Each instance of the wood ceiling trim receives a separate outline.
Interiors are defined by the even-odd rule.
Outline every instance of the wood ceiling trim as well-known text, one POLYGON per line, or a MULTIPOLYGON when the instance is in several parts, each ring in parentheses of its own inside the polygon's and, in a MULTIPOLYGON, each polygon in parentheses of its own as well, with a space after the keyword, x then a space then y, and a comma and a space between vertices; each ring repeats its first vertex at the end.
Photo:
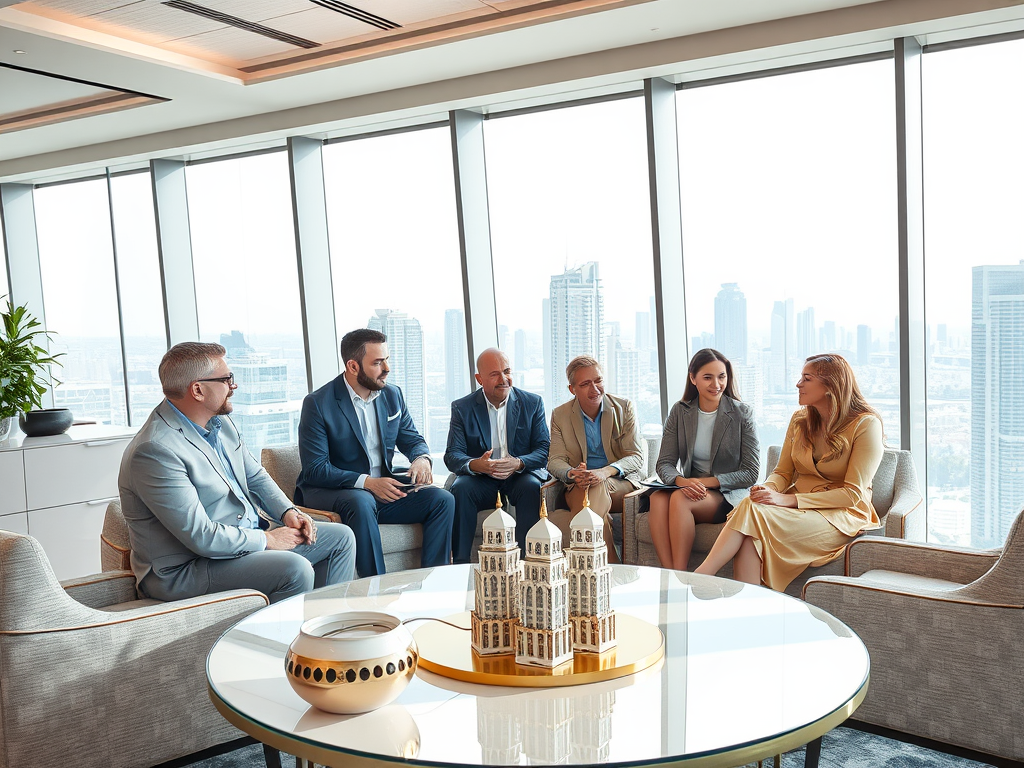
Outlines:
POLYGON ((71 120, 119 111, 136 107, 168 101, 167 99, 123 92, 110 92, 98 96, 51 105, 44 108, 29 110, 18 113, 0 114, 0 134, 13 132, 71 120))

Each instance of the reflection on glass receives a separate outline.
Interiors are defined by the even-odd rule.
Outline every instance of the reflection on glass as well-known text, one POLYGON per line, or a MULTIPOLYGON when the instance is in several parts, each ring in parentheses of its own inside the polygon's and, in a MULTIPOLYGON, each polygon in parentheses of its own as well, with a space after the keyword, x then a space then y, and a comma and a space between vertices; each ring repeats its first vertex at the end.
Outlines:
POLYGON ((62 367, 54 371, 61 383, 54 391, 54 406, 70 408, 76 418, 89 418, 105 424, 125 425, 127 418, 107 186, 103 178, 39 188, 34 191, 34 197, 39 253, 47 330, 54 334, 50 349, 64 354, 62 367))
POLYGON ((640 428, 659 433, 662 425, 653 314, 653 268, 643 100, 632 98, 489 120, 485 128, 495 287, 501 347, 509 352, 517 385, 544 397, 547 412, 571 398, 565 377, 565 367, 575 355, 590 354, 602 362, 607 391, 635 401, 640 428))
POLYGON ((703 347, 716 347, 732 360, 742 399, 754 407, 761 449, 780 443, 797 404, 795 384, 806 356, 829 351, 842 353, 854 367, 861 390, 882 415, 888 445, 899 447, 899 395, 897 241, 893 63, 879 61, 684 90, 677 95, 687 317, 692 353, 703 347))
POLYGON ((460 258, 449 128, 440 127, 330 144, 324 148, 323 157, 338 340, 350 330, 368 326, 387 334, 392 367, 389 382, 401 387, 416 427, 428 442, 434 460, 435 480, 443 482, 444 466, 440 459, 445 449, 450 418, 450 402, 471 392, 467 359, 460 258))
POLYGON ((6 307, 6 300, 2 297, 9 297, 8 270, 6 259, 6 246, 2 221, 0 221, 0 307, 6 307))
POLYGON ((527 758, 527 764, 559 764, 590 765, 608 762, 612 737, 612 716, 617 686, 602 683, 586 686, 534 691, 528 694, 481 696, 477 699, 477 737, 481 747, 482 763, 486 765, 518 765, 522 754, 527 758))
POLYGON ((146 172, 115 176, 110 179, 114 235, 117 251, 122 317, 126 347, 129 410, 132 425, 141 425, 163 397, 158 375, 159 362, 167 347, 150 173, 146 172))
POLYGON ((287 154, 282 151, 188 166, 186 172, 189 216, 201 339, 222 344, 227 348, 227 361, 239 386, 232 399, 234 418, 250 451, 258 458, 262 447, 295 443, 302 398, 308 393, 299 301, 297 267, 287 154))
POLYGON ((1024 193, 1019 181, 1024 172, 1024 147, 1019 139, 1024 110, 1021 99, 1009 97, 1024 88, 1024 41, 1019 40, 926 54, 923 65, 926 286, 925 300, 927 328, 928 540, 988 548, 1002 545, 1024 497, 1024 365, 1024 266, 1020 224, 1024 193))

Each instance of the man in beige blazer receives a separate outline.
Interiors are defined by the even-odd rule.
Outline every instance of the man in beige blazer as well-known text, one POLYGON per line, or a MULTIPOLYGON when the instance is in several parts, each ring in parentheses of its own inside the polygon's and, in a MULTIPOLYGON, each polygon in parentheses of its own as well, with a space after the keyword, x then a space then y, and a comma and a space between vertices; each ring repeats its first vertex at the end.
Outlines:
MULTIPOLYGON (((547 469, 555 477, 566 485, 566 500, 573 515, 582 508, 585 493, 589 494, 590 508, 604 519, 604 535, 610 562, 619 562, 613 539, 610 512, 622 512, 624 495, 640 487, 643 465, 642 449, 636 427, 635 407, 629 400, 605 394, 601 368, 597 360, 589 356, 577 356, 566 368, 569 389, 575 398, 555 408, 552 414, 550 445, 547 469)), ((567 534, 565 524, 555 520, 567 534)))

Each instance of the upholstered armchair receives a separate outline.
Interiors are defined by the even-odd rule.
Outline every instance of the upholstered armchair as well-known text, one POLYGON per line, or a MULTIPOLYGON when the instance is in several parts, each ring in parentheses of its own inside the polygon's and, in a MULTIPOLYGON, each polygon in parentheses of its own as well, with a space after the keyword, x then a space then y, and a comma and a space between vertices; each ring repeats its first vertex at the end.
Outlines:
POLYGON ((110 572, 59 583, 39 543, 31 537, 0 531, 0 732, 0 767, 73 765, 82 768, 124 768, 149 766, 185 756, 244 736, 215 711, 207 694, 205 659, 215 640, 237 620, 267 604, 265 596, 252 590, 239 590, 167 603, 138 599, 134 575, 129 571, 110 572))
MULTIPOLYGON (((390 572, 417 568, 421 566, 422 552, 422 526, 418 524, 380 524, 381 541, 386 569, 390 572)), ((297 445, 262 448, 261 463, 273 480, 290 500, 294 501, 296 482, 302 466, 297 445)), ((304 507, 298 507, 317 519, 340 522, 339 516, 332 511, 317 510, 304 507)))
POLYGON ((871 654, 871 681, 866 698, 856 714, 858 720, 1019 761, 1024 760, 1024 739, 1021 728, 1021 692, 1024 687, 1024 514, 1017 517, 1001 550, 978 550, 869 537, 859 538, 848 547, 848 576, 813 577, 804 587, 804 600, 836 616, 859 635, 871 654))
MULTIPOLYGON (((883 524, 882 528, 867 535, 877 537, 882 536, 906 539, 924 539, 924 512, 912 457, 908 451, 886 449, 872 484, 872 501, 883 524)), ((623 559, 626 563, 657 566, 659 562, 652 542, 646 512, 650 490, 644 489, 627 496, 624 506, 623 525, 623 559)), ((688 570, 694 570, 706 557, 724 524, 698 524, 688 570)), ((841 574, 845 573, 845 558, 839 558, 819 568, 809 568, 790 585, 785 592, 799 597, 805 582, 814 575, 841 574)), ((769 446, 766 467, 775 468, 781 451, 780 446, 769 446)), ((732 566, 730 562, 717 575, 732 578, 732 566)))

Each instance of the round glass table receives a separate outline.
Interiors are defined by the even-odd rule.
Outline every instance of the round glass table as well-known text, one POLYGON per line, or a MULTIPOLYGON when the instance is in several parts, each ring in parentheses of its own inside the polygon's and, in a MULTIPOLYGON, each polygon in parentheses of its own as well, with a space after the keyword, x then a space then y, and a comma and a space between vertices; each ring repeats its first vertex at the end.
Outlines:
POLYGON ((645 567, 613 565, 612 607, 660 628, 665 638, 664 657, 656 664, 628 677, 571 687, 538 688, 500 687, 462 682, 421 670, 394 703, 367 714, 346 716, 327 714, 308 705, 289 687, 284 666, 285 652, 304 620, 343 611, 384 611, 400 618, 447 617, 472 609, 473 579, 470 565, 390 573, 318 590, 266 607, 235 624, 213 647, 206 662, 210 695, 217 709, 235 726, 266 744, 321 766, 366 766, 400 762, 421 766, 559 764, 738 766, 793 749, 816 740, 850 716, 868 691, 869 659, 865 646, 849 628, 823 611, 784 594, 723 579, 645 567))

